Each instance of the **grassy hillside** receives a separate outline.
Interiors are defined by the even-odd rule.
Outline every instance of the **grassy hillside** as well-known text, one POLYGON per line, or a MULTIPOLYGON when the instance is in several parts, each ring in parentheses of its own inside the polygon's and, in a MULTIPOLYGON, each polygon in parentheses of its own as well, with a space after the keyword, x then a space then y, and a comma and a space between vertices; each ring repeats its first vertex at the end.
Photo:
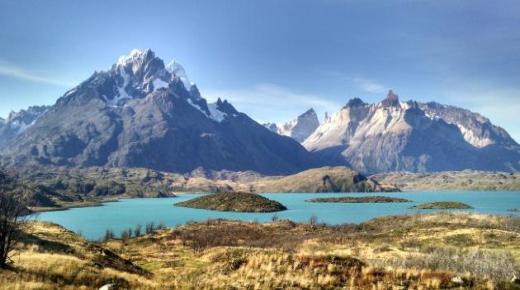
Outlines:
POLYGON ((88 242, 81 237, 55 224, 43 222, 31 222, 26 225, 21 239, 11 257, 14 263, 11 269, 5 270, 0 270, 0 289, 93 289, 110 282, 128 288, 132 285, 146 285, 150 284, 147 280, 151 277, 150 273, 126 259, 101 244, 88 242))
POLYGON ((219 220, 188 224, 174 229, 163 229, 144 236, 124 240, 116 239, 101 243, 90 243, 58 226, 45 223, 34 223, 24 231, 28 237, 17 246, 17 252, 13 254, 14 268, 0 272, 0 286, 9 289, 96 289, 107 283, 114 283, 125 289, 215 289, 246 288, 269 289, 277 288, 316 289, 339 289, 346 287, 357 289, 519 289, 509 281, 514 273, 520 271, 520 219, 516 218, 460 213, 439 213, 425 215, 378 218, 359 225, 327 226, 315 223, 301 224, 285 221, 264 224, 219 220))
POLYGON ((223 193, 215 193, 199 197, 175 204, 175 206, 222 211, 247 212, 273 212, 286 210, 287 208, 280 203, 269 199, 257 194, 238 192, 227 192, 223 193))

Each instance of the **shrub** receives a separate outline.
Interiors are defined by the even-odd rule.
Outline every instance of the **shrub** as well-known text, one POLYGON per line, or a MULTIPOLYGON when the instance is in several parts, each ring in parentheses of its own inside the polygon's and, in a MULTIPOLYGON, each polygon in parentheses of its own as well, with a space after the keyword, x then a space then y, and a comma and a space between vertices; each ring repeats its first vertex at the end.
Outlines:
POLYGON ((137 224, 134 230, 134 234, 136 238, 137 237, 141 236, 142 227, 139 223, 138 226, 137 224))
POLYGON ((114 239, 115 236, 113 231, 111 229, 107 229, 105 232, 104 236, 102 240, 105 242, 109 240, 114 239))

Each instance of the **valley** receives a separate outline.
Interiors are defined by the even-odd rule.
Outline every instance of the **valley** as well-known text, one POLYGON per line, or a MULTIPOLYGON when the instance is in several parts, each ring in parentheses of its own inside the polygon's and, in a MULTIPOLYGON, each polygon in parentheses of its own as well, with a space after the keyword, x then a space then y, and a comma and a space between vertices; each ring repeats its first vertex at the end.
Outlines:
POLYGON ((520 203, 520 146, 507 132, 476 112, 435 102, 402 101, 391 89, 383 99, 370 104, 353 97, 336 112, 320 121, 313 107, 289 122, 261 124, 220 97, 209 103, 176 60, 166 63, 150 49, 136 49, 120 57, 108 70, 98 71, 62 95, 53 105, 29 107, 0 120, 0 167, 16 182, 5 185, 4 200, 23 199, 23 221, 7 267, 0 272, 0 285, 10 288, 36 289, 119 288, 159 289, 172 288, 274 288, 335 289, 347 286, 353 289, 426 288, 517 289, 519 284, 510 278, 519 271, 518 212, 512 205, 520 203))

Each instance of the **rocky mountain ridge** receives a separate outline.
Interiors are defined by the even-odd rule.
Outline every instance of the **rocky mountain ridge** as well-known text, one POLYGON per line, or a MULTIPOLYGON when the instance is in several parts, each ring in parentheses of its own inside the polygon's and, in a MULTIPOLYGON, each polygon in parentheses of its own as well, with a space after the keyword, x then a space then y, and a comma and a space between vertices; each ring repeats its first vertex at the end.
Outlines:
POLYGON ((324 122, 302 143, 306 149, 325 159, 335 159, 361 172, 370 173, 396 171, 426 172, 431 171, 462 170, 466 169, 485 170, 520 171, 520 147, 503 129, 493 125, 488 119, 464 109, 433 103, 422 104, 414 101, 401 102, 396 94, 389 90, 387 97, 380 102, 373 104, 368 104, 357 98, 351 100, 337 113, 325 118, 324 122))
POLYGON ((368 104, 357 98, 351 99, 338 113, 327 115, 321 125, 315 111, 311 109, 284 125, 268 124, 260 125, 225 100, 209 103, 202 97, 198 88, 188 77, 183 66, 173 60, 167 65, 150 50, 131 50, 128 55, 120 57, 107 71, 96 72, 86 80, 66 93, 52 106, 32 107, 10 115, 7 120, 0 120, 0 162, 18 167, 35 165, 81 167, 99 166, 116 167, 144 167, 159 170, 185 173, 201 167, 208 170, 255 171, 265 174, 289 174, 315 167, 344 165, 366 174, 395 171, 428 172, 472 169, 513 172, 520 171, 520 147, 505 130, 492 124, 490 120, 478 114, 461 108, 435 103, 402 102, 392 90, 380 103, 368 104))
POLYGON ((244 114, 236 110, 229 102, 220 100, 211 105, 202 97, 196 85, 189 81, 182 66, 174 62, 168 66, 149 49, 145 50, 133 50, 129 55, 120 57, 110 70, 95 73, 88 79, 66 93, 30 126, 0 148, 4 163, 16 166, 43 165, 79 167, 96 166, 125 167, 143 167, 174 172, 188 172, 199 167, 216 170, 252 170, 268 174, 285 174, 297 172, 319 164, 313 156, 294 140, 274 134, 244 114))
POLYGON ((7 119, 0 118, 0 147, 6 144, 12 139, 21 133, 34 124, 35 121, 49 109, 49 106, 31 106, 25 110, 21 110, 17 112, 12 111, 9 115, 7 119))
POLYGON ((301 143, 316 130, 320 124, 316 112, 311 108, 296 118, 280 126, 274 123, 268 123, 264 124, 265 127, 274 132, 280 135, 287 136, 292 138, 301 143))

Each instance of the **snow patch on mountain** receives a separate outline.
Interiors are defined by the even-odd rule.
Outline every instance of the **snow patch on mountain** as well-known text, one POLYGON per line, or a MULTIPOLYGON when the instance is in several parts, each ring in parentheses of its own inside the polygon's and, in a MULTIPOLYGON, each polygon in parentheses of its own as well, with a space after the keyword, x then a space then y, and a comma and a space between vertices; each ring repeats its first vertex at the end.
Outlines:
POLYGON ((195 108, 205 115, 207 117, 217 122, 222 122, 228 115, 228 114, 219 110, 218 105, 217 103, 211 103, 207 105, 209 112, 209 114, 198 105, 194 103, 191 99, 188 99, 188 103, 195 108))
POLYGON ((106 101, 108 106, 114 107, 118 106, 121 102, 122 100, 131 98, 126 91, 126 87, 128 86, 130 77, 126 72, 123 67, 119 67, 119 72, 121 76, 123 79, 123 83, 117 87, 118 94, 112 99, 107 99, 105 95, 105 99, 106 101))
POLYGON ((47 106, 32 106, 25 110, 21 110, 18 112, 11 112, 6 120, 3 121, 2 125, 10 130, 10 134, 17 135, 25 131, 29 128, 34 125, 37 120, 44 114, 47 112, 48 108, 47 106))
POLYGON ((128 55, 124 55, 119 57, 115 65, 115 67, 119 69, 123 69, 130 66, 134 74, 136 73, 140 66, 142 66, 145 60, 145 56, 150 53, 154 54, 153 53, 150 49, 133 49, 128 55))
POLYGON ((277 124, 275 123, 263 123, 262 125, 271 131, 278 134, 278 129, 279 131, 277 124))
POLYGON ((162 88, 168 88, 169 84, 161 79, 159 78, 157 78, 152 81, 154 90, 158 90, 162 88))
POLYGON ((207 105, 210 113, 209 117, 214 120, 218 122, 220 122, 224 120, 226 118, 227 114, 219 110, 218 107, 217 103, 211 103, 207 105))
POLYGON ((186 89, 189 90, 194 84, 194 83, 190 81, 183 66, 174 60, 172 60, 166 67, 168 71, 181 80, 181 81, 186 89))

